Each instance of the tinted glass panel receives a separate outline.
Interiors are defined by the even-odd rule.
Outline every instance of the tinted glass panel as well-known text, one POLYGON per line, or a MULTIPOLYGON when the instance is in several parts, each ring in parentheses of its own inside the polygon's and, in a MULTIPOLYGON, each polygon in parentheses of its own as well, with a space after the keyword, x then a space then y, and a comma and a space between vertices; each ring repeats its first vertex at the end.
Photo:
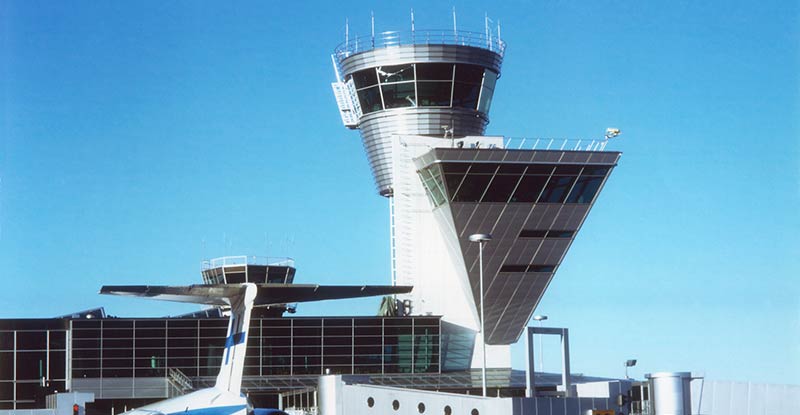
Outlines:
POLYGON ((519 237, 526 238, 543 238, 547 235, 547 231, 543 230, 522 230, 519 235, 519 237))
POLYGON ((608 167, 586 166, 585 165, 582 175, 587 176, 605 176, 608 171, 608 167))
POLYGON ((47 336, 46 332, 35 332, 17 331, 17 350, 45 350, 47 347, 47 336))
POLYGON ((491 175, 477 174, 468 174, 465 178, 453 200, 456 202, 479 202, 492 177, 491 175))
POLYGON ((464 177, 464 174, 449 174, 445 176, 445 181, 447 188, 448 195, 451 197, 456 193, 464 177))
POLYGON ((546 186, 539 200, 540 203, 562 203, 566 199, 567 191, 569 190, 576 179, 576 176, 553 176, 546 186))
POLYGON ((508 201, 518 182, 521 176, 522 175, 502 175, 498 174, 493 179, 486 193, 483 198, 483 202, 508 202, 508 201))
POLYGON ((41 351, 37 352, 17 352, 17 368, 16 372, 17 380, 38 380, 46 374, 46 352, 41 351))
POLYGON ((548 176, 531 176, 527 175, 522 178, 510 201, 512 202, 531 203, 535 202, 545 185, 548 179, 548 176))
POLYGON ((522 164, 501 164, 498 170, 498 174, 522 174, 525 170, 526 165, 522 164))
POLYGON ((14 383, 12 382, 0 382, 0 401, 5 400, 13 400, 14 396, 13 397, 14 383))
POLYGON ((50 352, 49 360, 50 374, 51 379, 66 379, 66 352, 62 351, 58 352, 50 352))
POLYGON ((66 332, 60 331, 49 331, 49 347, 52 349, 66 349, 66 332))
POLYGON ((493 174, 498 170, 498 165, 493 163, 474 163, 471 167, 469 173, 473 174, 477 173, 486 174, 493 174))
POLYGON ((489 112, 492 100, 493 91, 489 90, 486 88, 481 89, 480 101, 478 107, 478 111, 485 113, 489 112))
POLYGON ((530 265, 528 268, 528 272, 553 272, 555 268, 554 266, 550 265, 530 265))
POLYGON ((385 85, 382 86, 383 97, 386 108, 391 108, 410 107, 416 105, 415 92, 415 86, 413 82, 404 83, 385 85))
POLYGON ((416 64, 417 78, 419 80, 452 80, 453 76, 453 64, 443 63, 424 63, 420 64, 416 64))
POLYGON ((453 98, 452 106, 465 108, 476 109, 480 89, 480 85, 475 85, 456 82, 454 85, 453 98))
POLYGON ((547 233, 547 237, 550 238, 569 238, 573 236, 574 232, 572 231, 564 231, 552 230, 547 233))
POLYGON ((359 71, 353 74, 353 80, 356 88, 359 89, 369 86, 375 85, 378 83, 377 79, 377 75, 374 68, 366 69, 365 70, 359 71))
POLYGON ((450 106, 451 102, 451 92, 452 82, 418 82, 417 86, 420 106, 450 106))
POLYGON ((576 165, 557 165, 554 174, 557 175, 576 175, 580 173, 582 166, 576 165))
POLYGON ((14 352, 0 352, 0 380, 12 380, 14 377, 13 373, 14 367, 14 352))
POLYGON ((470 166, 469 163, 441 163, 443 169, 445 173, 466 173, 470 166))
POLYGON ((480 100, 478 110, 488 114, 490 108, 495 85, 497 76, 494 72, 487 70, 484 78, 483 85, 481 92, 480 100))
POLYGON ((527 270, 528 266, 526 265, 504 265, 500 268, 500 272, 524 272, 527 270))
POLYGON ((581 176, 577 181, 566 202, 569 203, 591 203, 603 180, 602 176, 589 177, 581 176))
POLYGON ((414 68, 412 64, 404 64, 406 65, 383 66, 376 69, 381 83, 397 82, 414 80, 414 68))
POLYGON ((0 350, 14 350, 14 331, 0 331, 0 350))
POLYGON ((456 75, 455 77, 456 81, 474 84, 481 84, 482 82, 484 69, 479 66, 473 65, 458 64, 456 67, 456 75))
POLYGON ((245 279, 245 273, 226 273, 225 278, 227 283, 230 284, 237 284, 246 282, 245 279))
POLYGON ((381 110, 382 108, 381 100, 379 92, 379 87, 375 86, 370 88, 365 89, 358 92, 358 96, 363 113, 365 114, 376 111, 381 110))
POLYGON ((550 165, 535 164, 527 166, 526 175, 549 175, 554 171, 554 166, 550 165))

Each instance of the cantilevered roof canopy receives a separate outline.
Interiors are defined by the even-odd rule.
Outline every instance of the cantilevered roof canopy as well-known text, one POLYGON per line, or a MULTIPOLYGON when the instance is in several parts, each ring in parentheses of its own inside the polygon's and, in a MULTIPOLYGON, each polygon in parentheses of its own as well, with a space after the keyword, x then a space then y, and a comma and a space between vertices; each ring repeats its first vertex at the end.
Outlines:
MULTIPOLYGON (((302 285, 294 284, 257 284, 258 292, 255 302, 255 306, 262 306, 291 303, 376 296, 409 293, 413 288, 409 286, 327 286, 306 284, 302 285)), ((240 284, 215 284, 209 285, 174 286, 125 285, 121 286, 103 286, 99 294, 105 294, 127 296, 148 297, 160 300, 213 305, 229 305, 226 299, 236 295, 240 289, 240 284)))

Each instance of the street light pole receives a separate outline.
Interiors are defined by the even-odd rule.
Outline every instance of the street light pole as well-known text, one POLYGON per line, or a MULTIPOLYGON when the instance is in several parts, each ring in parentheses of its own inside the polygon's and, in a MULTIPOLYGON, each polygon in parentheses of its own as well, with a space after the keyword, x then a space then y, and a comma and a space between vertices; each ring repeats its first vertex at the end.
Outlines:
POLYGON ((486 371, 486 346, 484 320, 484 299, 483 276, 483 248, 484 244, 492 239, 492 236, 488 234, 474 234, 469 237, 470 242, 479 242, 479 280, 480 302, 480 328, 482 347, 482 396, 487 397, 486 371))
MULTIPOLYGON (((539 360, 540 372, 541 374, 543 371, 543 344, 542 339, 543 337, 541 333, 539 335, 539 352, 540 356, 539 360)), ((541 329, 542 325, 542 321, 547 320, 549 316, 543 315, 536 315, 532 318, 537 321, 539 322, 539 326, 541 329)))

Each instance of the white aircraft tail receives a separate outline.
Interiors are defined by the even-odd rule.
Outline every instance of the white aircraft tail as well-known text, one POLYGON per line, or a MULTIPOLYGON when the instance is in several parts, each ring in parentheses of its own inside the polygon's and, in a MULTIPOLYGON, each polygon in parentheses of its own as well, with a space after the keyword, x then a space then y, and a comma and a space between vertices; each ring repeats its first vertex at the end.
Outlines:
POLYGON ((216 388, 235 393, 239 393, 241 387, 247 344, 250 316, 257 290, 254 284, 242 284, 240 295, 229 298, 231 308, 231 312, 225 346, 220 369, 216 382, 216 388))

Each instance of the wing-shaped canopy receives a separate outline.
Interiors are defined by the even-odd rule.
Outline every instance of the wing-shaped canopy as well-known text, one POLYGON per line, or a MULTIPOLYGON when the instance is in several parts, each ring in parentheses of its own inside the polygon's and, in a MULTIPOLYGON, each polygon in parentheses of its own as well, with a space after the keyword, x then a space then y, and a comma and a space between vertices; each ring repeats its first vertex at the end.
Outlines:
MULTIPOLYGON (((258 293, 254 303, 257 306, 339 299, 398 294, 411 292, 412 286, 333 286, 290 284, 258 284, 258 293)), ((131 285, 119 286, 103 286, 99 294, 146 297, 168 301, 213 305, 229 305, 228 298, 235 296, 240 292, 240 284, 218 284, 214 285, 166 286, 131 285)))

